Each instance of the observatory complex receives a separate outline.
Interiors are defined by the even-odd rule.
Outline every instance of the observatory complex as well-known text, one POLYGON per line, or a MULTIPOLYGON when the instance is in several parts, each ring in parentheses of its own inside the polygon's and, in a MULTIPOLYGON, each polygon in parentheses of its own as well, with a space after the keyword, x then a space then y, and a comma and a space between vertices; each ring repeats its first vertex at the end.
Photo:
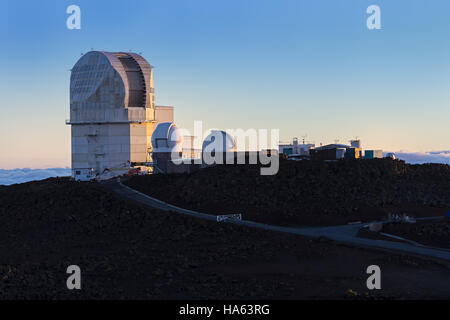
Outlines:
MULTIPOLYGON (((106 179, 125 174, 138 169, 142 172, 162 173, 191 172, 200 168, 202 150, 194 147, 194 136, 183 136, 181 131, 174 123, 174 111, 172 106, 155 106, 152 66, 141 56, 135 53, 92 51, 83 55, 71 70, 70 87, 70 118, 66 123, 71 126, 72 170, 72 177, 76 180, 106 179)), ((216 137, 207 136, 208 152, 214 151, 214 146, 218 145, 216 150, 222 152, 224 148, 215 138, 227 137, 227 150, 234 150, 235 141, 224 133, 216 131, 216 137)))
POLYGON ((163 106, 155 106, 152 66, 142 57, 136 53, 92 51, 85 54, 80 58, 71 71, 70 86, 70 119, 66 123, 71 125, 72 167, 72 175, 77 180, 87 180, 93 176, 101 174, 105 171, 127 171, 132 167, 141 165, 144 169, 149 160, 149 153, 152 149, 151 136, 158 123, 165 122, 173 122, 173 107, 163 106))
MULTIPOLYGON (((238 155, 254 154, 237 150, 236 138, 221 130, 214 130, 204 139, 201 147, 196 148, 195 137, 183 135, 183 131, 174 124, 174 111, 172 106, 155 106, 153 74, 152 66, 139 54, 128 52, 114 52, 92 51, 83 55, 72 68, 70 80, 70 119, 65 122, 71 126, 72 177, 76 180, 107 179, 117 176, 139 172, 156 173, 174 173, 191 172, 207 166, 234 162, 238 155)), ((359 140, 351 140, 351 146, 335 144, 317 147, 313 144, 298 143, 298 139, 294 139, 292 144, 280 144, 277 153, 284 154, 287 159, 298 160, 308 159, 317 160, 335 160, 345 158, 362 158, 362 150, 359 140)), ((365 158, 369 159, 383 157, 382 150, 367 150, 365 158)), ((278 157, 272 151, 266 154, 278 157)))

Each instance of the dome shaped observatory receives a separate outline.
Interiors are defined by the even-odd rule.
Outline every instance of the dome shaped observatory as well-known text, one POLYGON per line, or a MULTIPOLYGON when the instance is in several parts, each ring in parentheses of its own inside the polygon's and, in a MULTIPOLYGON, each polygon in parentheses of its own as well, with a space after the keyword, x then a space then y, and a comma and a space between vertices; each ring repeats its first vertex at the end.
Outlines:
POLYGON ((171 122, 159 123, 152 135, 151 139, 154 153, 163 152, 182 152, 183 144, 183 136, 181 130, 173 123, 171 122))
POLYGON ((145 164, 148 159, 148 151, 151 147, 151 136, 156 125, 152 66, 141 56, 135 53, 92 51, 83 55, 75 64, 71 71, 70 84, 70 120, 72 139, 72 167, 74 175, 82 169, 89 169, 100 175, 105 169, 128 168, 134 163, 145 164))
POLYGON ((212 130, 210 134, 204 139, 202 146, 202 152, 236 152, 236 142, 234 138, 226 132, 221 130, 212 130))

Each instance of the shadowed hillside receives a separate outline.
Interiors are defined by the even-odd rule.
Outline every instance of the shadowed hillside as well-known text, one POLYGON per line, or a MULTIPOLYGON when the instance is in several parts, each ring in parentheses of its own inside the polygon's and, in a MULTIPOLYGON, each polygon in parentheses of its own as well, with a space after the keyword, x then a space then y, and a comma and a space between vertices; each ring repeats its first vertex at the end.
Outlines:
POLYGON ((334 162, 308 161, 297 162, 280 159, 280 168, 278 174, 273 176, 261 176, 257 165, 224 165, 207 168, 192 174, 170 175, 137 176, 125 182, 128 186, 167 202, 200 211, 219 214, 230 213, 243 213, 244 219, 283 225, 315 225, 344 224, 355 220, 368 221, 386 218, 389 212, 398 213, 406 213, 417 217, 422 216, 444 215, 446 210, 450 207, 450 166, 441 164, 409 165, 403 161, 386 159, 362 160, 345 160, 334 162))
POLYGON ((409 256, 348 247, 324 240, 311 240, 297 236, 252 229, 229 224, 206 221, 146 208, 120 198, 96 183, 77 183, 64 178, 47 180, 0 188, 0 299, 65 299, 69 298, 118 299, 227 299, 372 298, 449 298, 450 290, 442 279, 448 278, 449 268, 443 265, 409 256), (383 291, 367 291, 365 267, 374 264, 383 265, 383 291), (66 288, 66 268, 73 263, 81 268, 82 289, 71 291, 66 288))

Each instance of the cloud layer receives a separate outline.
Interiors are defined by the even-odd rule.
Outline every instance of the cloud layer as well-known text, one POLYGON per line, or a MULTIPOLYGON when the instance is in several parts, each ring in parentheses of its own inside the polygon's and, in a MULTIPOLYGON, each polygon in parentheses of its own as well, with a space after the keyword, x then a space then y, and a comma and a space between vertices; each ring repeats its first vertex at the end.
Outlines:
POLYGON ((0 169, 0 185, 8 185, 27 182, 29 181, 45 179, 51 177, 56 177, 71 176, 71 168, 59 168, 37 169, 33 169, 25 168, 23 169, 14 169, 10 170, 0 169))
POLYGON ((408 163, 414 164, 431 163, 439 163, 450 164, 450 150, 444 150, 446 151, 423 152, 408 152, 404 151, 395 152, 397 158, 404 160, 408 163))

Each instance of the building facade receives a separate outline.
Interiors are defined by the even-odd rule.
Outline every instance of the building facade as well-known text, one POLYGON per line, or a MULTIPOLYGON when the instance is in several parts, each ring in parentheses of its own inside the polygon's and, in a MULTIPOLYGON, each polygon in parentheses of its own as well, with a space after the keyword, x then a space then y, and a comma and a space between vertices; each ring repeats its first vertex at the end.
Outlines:
POLYGON ((71 125, 72 159, 72 174, 76 180, 79 173, 91 170, 95 176, 101 174, 106 170, 111 171, 125 171, 136 165, 144 165, 148 160, 149 151, 152 147, 151 142, 151 136, 158 121, 157 113, 173 122, 173 107, 155 107, 152 66, 142 57, 135 53, 92 51, 85 54, 80 58, 71 71, 70 86, 70 120, 66 123, 71 125))
POLYGON ((296 155, 309 155, 310 153, 310 149, 314 148, 315 144, 304 143, 299 143, 297 138, 294 138, 292 143, 286 144, 279 144, 279 154, 283 154, 287 156, 296 155))

